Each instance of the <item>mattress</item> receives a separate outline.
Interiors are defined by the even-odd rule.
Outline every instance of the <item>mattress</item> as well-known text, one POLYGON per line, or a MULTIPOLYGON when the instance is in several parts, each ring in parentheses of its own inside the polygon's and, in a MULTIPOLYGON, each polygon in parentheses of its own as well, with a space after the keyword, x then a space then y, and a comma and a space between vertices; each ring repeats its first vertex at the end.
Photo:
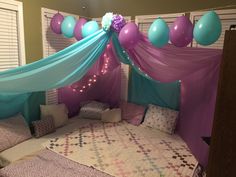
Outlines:
POLYGON ((98 122, 98 120, 93 120, 83 119, 76 117, 69 119, 68 123, 64 126, 62 127, 57 129, 56 132, 55 132, 39 138, 32 138, 19 144, 0 153, 0 167, 4 167, 10 164, 11 163, 23 158, 24 157, 30 155, 43 149, 46 149, 41 145, 45 142, 53 138, 63 135, 68 132, 72 130, 76 130, 79 126, 88 124, 92 122, 98 122))

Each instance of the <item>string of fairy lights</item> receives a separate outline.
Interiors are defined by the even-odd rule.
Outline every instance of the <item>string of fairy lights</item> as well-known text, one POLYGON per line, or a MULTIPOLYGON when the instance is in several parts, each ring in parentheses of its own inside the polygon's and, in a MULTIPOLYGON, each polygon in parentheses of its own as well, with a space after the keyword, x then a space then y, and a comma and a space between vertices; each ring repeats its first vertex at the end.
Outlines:
MULTIPOLYGON (((95 74, 87 78, 85 82, 84 80, 84 84, 80 86, 81 85, 76 84, 76 83, 69 86, 69 90, 70 88, 73 92, 78 93, 83 93, 90 88, 96 83, 98 79, 100 74, 104 75, 107 74, 109 67, 110 59, 109 55, 105 52, 103 55, 104 63, 101 69, 100 73, 99 75, 95 74)), ((107 44, 107 49, 111 48, 110 47, 110 44, 107 44)))

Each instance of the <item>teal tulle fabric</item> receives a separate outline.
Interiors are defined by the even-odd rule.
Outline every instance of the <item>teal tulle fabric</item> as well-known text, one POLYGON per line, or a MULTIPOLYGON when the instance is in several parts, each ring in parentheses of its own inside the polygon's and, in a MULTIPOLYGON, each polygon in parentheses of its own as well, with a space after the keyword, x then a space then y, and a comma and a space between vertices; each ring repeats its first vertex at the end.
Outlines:
POLYGON ((117 37, 117 35, 113 34, 112 36, 112 40, 115 51, 119 58, 122 63, 130 65, 132 69, 130 73, 131 73, 130 79, 129 82, 129 90, 128 97, 129 101, 135 103, 143 105, 151 104, 155 104, 161 106, 171 108, 177 110, 179 109, 180 101, 180 82, 178 81, 173 82, 169 83, 161 83, 156 80, 153 79, 143 72, 135 65, 134 64, 127 53, 121 46, 117 37))
POLYGON ((0 118, 1 118, 13 115, 23 109, 25 101, 29 98, 32 92, 44 91, 69 85, 81 79, 87 72, 96 61, 103 52, 106 46, 109 41, 111 34, 101 30, 94 34, 74 44, 63 50, 48 57, 33 63, 10 70, 5 71, 0 73, 0 118))

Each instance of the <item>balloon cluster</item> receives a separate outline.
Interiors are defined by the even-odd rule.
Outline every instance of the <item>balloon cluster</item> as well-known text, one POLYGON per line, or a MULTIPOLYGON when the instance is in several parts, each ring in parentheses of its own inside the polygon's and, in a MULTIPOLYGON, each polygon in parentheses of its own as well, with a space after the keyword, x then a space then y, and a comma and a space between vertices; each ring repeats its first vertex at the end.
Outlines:
MULTIPOLYGON (((148 32, 148 38, 151 43, 156 47, 160 48, 166 45, 170 41, 174 45, 178 47, 185 47, 192 42, 193 38, 201 45, 210 45, 217 41, 221 34, 222 27, 221 22, 218 16, 214 11, 210 11, 203 15, 194 26, 188 17, 184 16, 178 17, 173 24, 169 27, 163 19, 159 18, 154 21, 151 25, 148 32)), ((95 21, 87 21, 86 19, 82 18, 76 21, 76 19, 72 16, 68 16, 64 18, 60 13, 56 13, 53 17, 50 24, 51 28, 57 35, 62 33, 65 37, 70 38, 75 37, 78 41, 94 33, 99 30, 99 24, 95 21)), ((125 19, 122 15, 109 12, 104 15, 102 19, 102 28, 106 31, 112 30, 118 34, 118 38, 120 43, 123 47, 127 49, 131 49, 135 47, 139 40, 140 34, 138 27, 135 23, 131 22, 126 23, 125 19)))
POLYGON ((189 19, 185 16, 178 17, 173 24, 169 28, 165 21, 163 19, 159 18, 152 23, 149 29, 148 34, 149 41, 155 46, 159 48, 160 48, 167 44, 169 40, 170 40, 172 44, 178 47, 185 47, 192 42, 193 38, 201 45, 210 45, 217 41, 221 34, 222 26, 221 27, 221 22, 218 16, 214 11, 210 11, 203 15, 194 26, 189 19))
POLYGON ((55 14, 51 20, 50 25, 51 28, 53 32, 54 32, 57 34, 63 34, 65 37, 70 38, 74 37, 78 40, 80 40, 94 33, 99 30, 99 26, 97 22, 96 21, 92 21, 86 22, 88 21, 84 18, 81 18, 78 20, 75 19, 75 17, 71 16, 64 17, 62 14, 58 13, 56 14, 55 14))
POLYGON ((118 33, 119 36, 118 36, 120 44, 124 47, 124 48, 129 49, 133 48, 137 43, 139 39, 139 32, 138 28, 136 24, 131 22, 127 23, 126 22, 123 16, 119 14, 107 13, 103 16, 102 21, 102 28, 106 31, 110 30, 110 29, 115 32, 118 33))

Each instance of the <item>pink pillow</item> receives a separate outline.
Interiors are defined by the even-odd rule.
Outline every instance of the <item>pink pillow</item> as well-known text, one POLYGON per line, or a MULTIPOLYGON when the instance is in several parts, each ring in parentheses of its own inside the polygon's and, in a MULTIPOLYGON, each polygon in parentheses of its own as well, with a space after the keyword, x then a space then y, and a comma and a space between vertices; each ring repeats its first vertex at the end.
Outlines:
POLYGON ((128 122, 129 123, 130 123, 137 126, 138 125, 140 125, 143 119, 145 111, 145 107, 140 105, 135 104, 126 102, 122 102, 120 106, 122 111, 122 119, 128 122))

